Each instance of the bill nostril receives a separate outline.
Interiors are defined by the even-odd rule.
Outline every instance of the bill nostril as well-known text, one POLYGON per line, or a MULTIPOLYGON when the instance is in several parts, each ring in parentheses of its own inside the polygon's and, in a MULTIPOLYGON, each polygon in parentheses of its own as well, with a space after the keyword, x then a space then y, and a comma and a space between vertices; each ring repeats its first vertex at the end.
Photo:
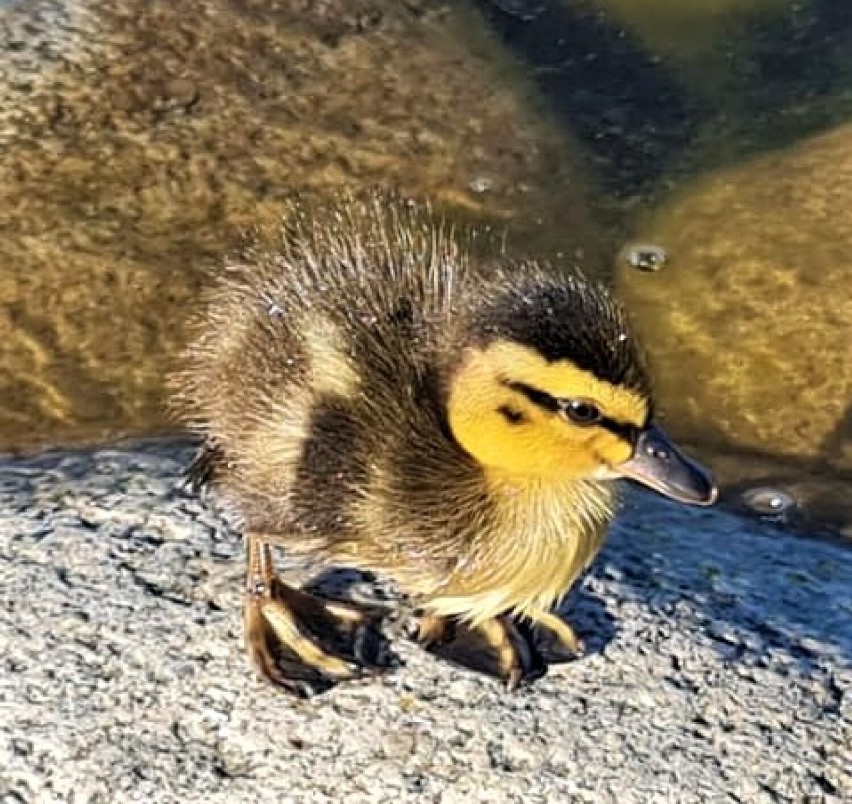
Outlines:
POLYGON ((653 458, 661 460, 669 460, 671 454, 665 449, 650 443, 646 445, 645 450, 646 454, 653 458))

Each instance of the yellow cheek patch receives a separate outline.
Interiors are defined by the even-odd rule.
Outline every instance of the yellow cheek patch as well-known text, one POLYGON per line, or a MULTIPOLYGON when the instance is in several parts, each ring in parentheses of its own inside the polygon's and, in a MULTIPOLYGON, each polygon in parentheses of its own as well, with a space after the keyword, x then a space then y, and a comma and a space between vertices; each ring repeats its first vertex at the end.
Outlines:
POLYGON ((523 419, 517 422, 510 422, 500 412, 488 413, 480 419, 475 421, 460 419, 456 421, 454 430, 465 448, 486 466, 508 470, 513 474, 547 476, 570 472, 571 466, 554 435, 552 425, 542 417, 541 413, 528 404, 524 408, 523 419))
POLYGON ((604 436, 595 439, 594 448, 596 454, 602 462, 609 466, 616 466, 626 461, 632 456, 633 450, 633 446, 625 441, 611 434, 605 434, 604 436))

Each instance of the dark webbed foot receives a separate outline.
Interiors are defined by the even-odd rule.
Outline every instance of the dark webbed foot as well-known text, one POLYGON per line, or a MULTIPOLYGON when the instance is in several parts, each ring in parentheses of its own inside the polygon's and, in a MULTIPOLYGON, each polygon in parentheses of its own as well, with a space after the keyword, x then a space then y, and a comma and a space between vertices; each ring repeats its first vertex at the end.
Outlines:
POLYGON ((506 614, 490 619, 475 627, 458 620, 433 614, 425 614, 420 617, 416 638, 424 648, 435 655, 478 672, 501 679, 510 690, 532 682, 545 674, 549 664, 564 662, 582 655, 583 645, 569 624, 553 613, 541 611, 526 618, 514 618, 506 614))
POLYGON ((306 697, 326 691, 338 681, 384 671, 395 666, 397 661, 380 629, 380 617, 344 603, 327 601, 287 585, 275 575, 270 547, 251 535, 247 539, 248 568, 245 610, 245 628, 248 653, 261 674, 274 684, 300 697, 306 697))
POLYGON ((507 614, 489 619, 474 627, 461 621, 432 614, 426 614, 420 618, 417 639, 424 648, 438 657, 503 681, 511 691, 540 677, 546 672, 546 667, 528 634, 507 614))
POLYGON ((530 632, 530 638, 544 660, 549 664, 564 662, 580 657, 585 653, 585 646, 570 624, 553 612, 543 611, 537 611, 529 615, 528 619, 531 625, 527 626, 530 632))

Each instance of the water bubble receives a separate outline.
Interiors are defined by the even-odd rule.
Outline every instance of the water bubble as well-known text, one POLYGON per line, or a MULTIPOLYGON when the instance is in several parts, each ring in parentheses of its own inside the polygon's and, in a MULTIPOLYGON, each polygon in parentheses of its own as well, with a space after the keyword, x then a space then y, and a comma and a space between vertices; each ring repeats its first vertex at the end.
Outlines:
POLYGON ((769 487, 756 487, 745 491, 742 495, 742 500, 750 510, 762 516, 777 517, 783 517, 796 505, 793 497, 783 490, 769 487))
POLYGON ((475 193, 480 194, 489 191, 493 186, 493 181, 486 177, 476 177, 468 185, 470 190, 475 193))
POLYGON ((661 270, 669 260, 668 252, 662 247, 654 244, 644 243, 637 243, 626 246, 622 253, 626 263, 636 269, 648 272, 656 272, 661 270))

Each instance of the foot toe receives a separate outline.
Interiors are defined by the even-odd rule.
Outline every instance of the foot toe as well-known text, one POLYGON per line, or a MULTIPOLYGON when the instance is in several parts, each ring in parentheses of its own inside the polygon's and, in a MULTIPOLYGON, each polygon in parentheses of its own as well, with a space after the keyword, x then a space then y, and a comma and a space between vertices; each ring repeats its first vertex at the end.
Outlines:
POLYGON ((530 642, 546 663, 551 664, 566 663, 582 657, 585 653, 585 645, 567 622, 553 615, 548 621, 531 624, 525 626, 530 642))
POLYGON ((361 624, 355 629, 352 644, 352 655, 361 666, 371 671, 390 669, 400 666, 400 659, 392 650, 388 641, 375 623, 368 621, 361 624))
POLYGON ((326 606, 317 597, 309 602, 300 597, 294 604, 282 595, 250 599, 246 611, 246 630, 249 655, 262 675, 274 684, 302 698, 311 697, 326 691, 342 680, 355 679, 393 668, 396 659, 376 620, 355 609, 336 603, 326 606))

